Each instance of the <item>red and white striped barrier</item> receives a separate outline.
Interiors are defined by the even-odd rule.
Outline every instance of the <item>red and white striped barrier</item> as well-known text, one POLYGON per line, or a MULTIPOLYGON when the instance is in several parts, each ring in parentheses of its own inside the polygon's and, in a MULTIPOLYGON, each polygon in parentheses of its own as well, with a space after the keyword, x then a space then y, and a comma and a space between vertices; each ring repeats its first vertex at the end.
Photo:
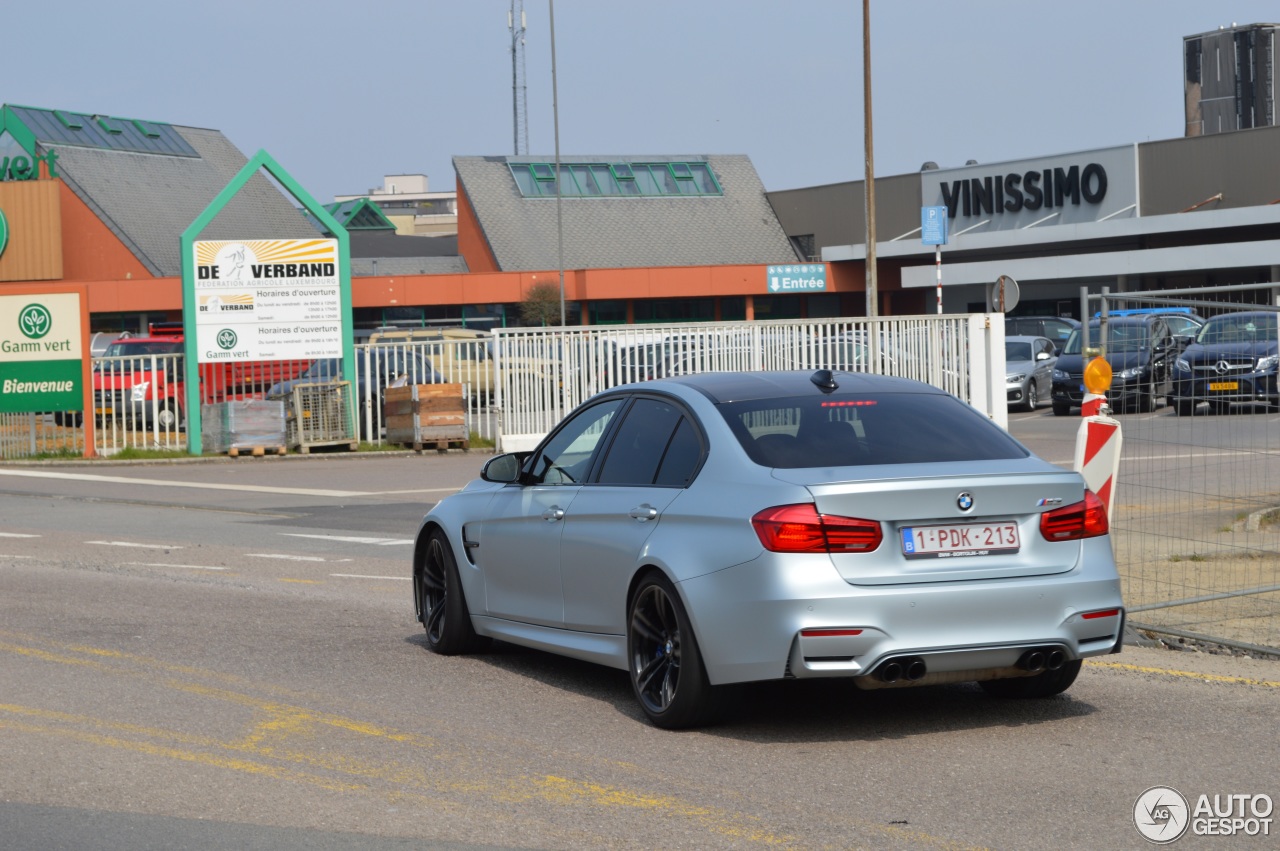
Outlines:
MULTIPOLYGON (((1098 414, 1083 417, 1078 431, 1075 455, 1075 469, 1083 475, 1088 488, 1096 494, 1106 507, 1109 521, 1111 517, 1122 441, 1120 422, 1110 417, 1098 414)), ((1084 404, 1090 402, 1087 395, 1084 404)), ((1095 399, 1104 399, 1100 395, 1095 399)))
POLYGON ((1102 406, 1106 404, 1106 398, 1104 395, 1091 393, 1086 390, 1083 397, 1081 409, 1082 417, 1091 417, 1100 415, 1102 406))

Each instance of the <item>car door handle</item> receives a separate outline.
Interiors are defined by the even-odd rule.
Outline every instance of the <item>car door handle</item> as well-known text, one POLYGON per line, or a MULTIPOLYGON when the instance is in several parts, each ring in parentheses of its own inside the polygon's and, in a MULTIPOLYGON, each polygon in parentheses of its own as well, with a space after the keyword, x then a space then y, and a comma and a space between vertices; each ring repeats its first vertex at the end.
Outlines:
POLYGON ((646 503, 631 509, 629 516, 634 519, 643 522, 657 518, 658 514, 658 510, 646 503))
POLYGON ((558 506, 551 506, 542 513, 542 518, 549 522, 555 522, 563 519, 566 511, 558 506))

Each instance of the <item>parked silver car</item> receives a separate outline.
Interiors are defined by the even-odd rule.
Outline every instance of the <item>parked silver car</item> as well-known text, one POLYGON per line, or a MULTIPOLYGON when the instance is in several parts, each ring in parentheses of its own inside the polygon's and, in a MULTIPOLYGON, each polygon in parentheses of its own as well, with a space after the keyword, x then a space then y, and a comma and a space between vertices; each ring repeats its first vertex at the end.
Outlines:
POLYGON ((1060 693, 1074 682, 1083 658, 1120 650, 1124 612, 1104 507, 1078 474, 1044 462, 970 406, 930 385, 898 378, 822 370, 815 372, 706 373, 624 386, 597 395, 572 412, 534 451, 494 456, 463 490, 442 500, 423 518, 411 560, 416 609, 431 650, 446 655, 477 651, 493 638, 627 670, 643 714, 660 727, 689 727, 711 719, 727 684, 791 678, 846 677, 868 689, 974 681, 1000 697, 1042 697, 1060 693))
POLYGON ((1009 407, 1016 405, 1032 412, 1038 407, 1040 400, 1049 396, 1052 386, 1053 368, 1057 361, 1056 346, 1050 339, 1038 336, 1008 336, 1005 343, 1006 376, 1007 382, 1007 399, 1009 407))

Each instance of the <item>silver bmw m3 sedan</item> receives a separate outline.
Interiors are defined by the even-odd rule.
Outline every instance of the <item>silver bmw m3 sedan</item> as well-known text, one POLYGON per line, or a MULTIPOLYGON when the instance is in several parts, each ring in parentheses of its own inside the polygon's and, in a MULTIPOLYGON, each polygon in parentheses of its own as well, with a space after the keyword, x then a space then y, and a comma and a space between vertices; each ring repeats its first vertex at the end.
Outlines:
POLYGON ((1046 463, 965 402, 928 385, 902 378, 825 371, 708 373, 622 386, 597 395, 572 412, 533 451, 493 456, 474 482, 437 504, 422 520, 413 553, 415 604, 430 650, 447 655, 479 651, 496 639, 627 670, 643 714, 660 728, 689 727, 712 721, 725 685, 788 678, 846 677, 867 690, 974 681, 996 697, 1035 698, 1058 694, 1074 683, 1083 658, 1120 651, 1125 613, 1103 505, 1078 474, 1046 463))

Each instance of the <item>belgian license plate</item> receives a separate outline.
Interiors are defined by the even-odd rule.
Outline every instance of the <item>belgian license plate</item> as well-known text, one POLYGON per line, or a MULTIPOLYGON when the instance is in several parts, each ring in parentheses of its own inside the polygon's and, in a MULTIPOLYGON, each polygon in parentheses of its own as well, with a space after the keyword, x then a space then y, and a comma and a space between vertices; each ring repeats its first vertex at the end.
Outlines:
POLYGON ((952 558, 1017 553, 1020 547, 1018 527, 1012 522, 939 525, 904 527, 900 530, 904 556, 909 559, 930 558, 952 558))
POLYGON ((1209 383, 1208 387, 1210 391, 1227 391, 1238 390, 1240 384, 1236 381, 1230 381, 1228 382, 1213 382, 1209 383))

